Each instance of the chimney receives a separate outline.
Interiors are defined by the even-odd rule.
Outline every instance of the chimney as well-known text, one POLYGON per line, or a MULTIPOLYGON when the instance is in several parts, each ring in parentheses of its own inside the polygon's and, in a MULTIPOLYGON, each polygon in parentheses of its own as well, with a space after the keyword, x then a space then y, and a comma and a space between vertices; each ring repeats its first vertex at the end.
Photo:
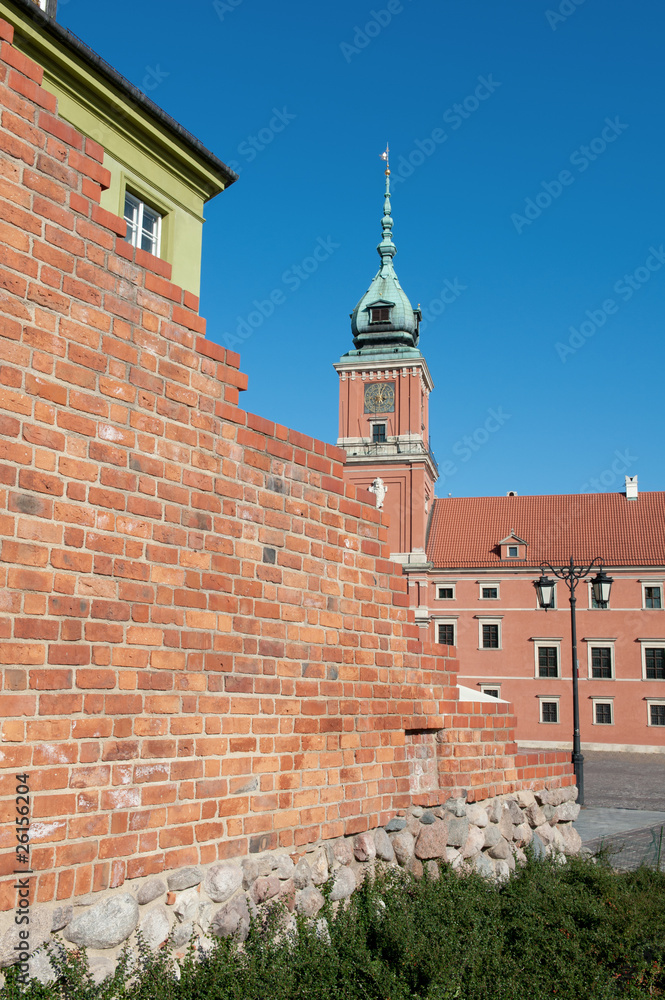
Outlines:
POLYGON ((33 0, 36 6, 38 6, 48 18, 55 21, 57 13, 57 0, 33 0))
POLYGON ((638 476, 636 475, 632 477, 625 475, 625 482, 626 500, 634 500, 638 499, 638 476))

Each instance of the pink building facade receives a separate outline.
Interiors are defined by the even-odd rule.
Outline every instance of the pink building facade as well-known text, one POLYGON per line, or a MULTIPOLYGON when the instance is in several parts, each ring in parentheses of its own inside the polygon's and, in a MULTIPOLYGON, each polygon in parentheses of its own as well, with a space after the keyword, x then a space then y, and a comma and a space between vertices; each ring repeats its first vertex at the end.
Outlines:
POLYGON ((344 479, 358 488, 360 498, 373 496, 386 517, 391 558, 400 563, 409 580, 409 598, 424 638, 456 650, 461 664, 459 679, 468 700, 495 698, 511 702, 517 715, 517 738, 525 747, 566 747, 572 744, 572 650, 569 593, 565 582, 557 581, 553 608, 540 609, 535 586, 541 563, 587 565, 599 556, 614 581, 608 609, 594 608, 589 577, 576 588, 581 737, 583 747, 665 751, 665 492, 638 494, 637 477, 626 479, 626 493, 581 495, 434 499, 438 471, 430 448, 428 400, 434 384, 425 359, 418 348, 420 311, 411 307, 393 268, 392 218, 387 170, 380 269, 351 316, 354 347, 334 365, 339 377, 339 445, 346 452, 344 479))

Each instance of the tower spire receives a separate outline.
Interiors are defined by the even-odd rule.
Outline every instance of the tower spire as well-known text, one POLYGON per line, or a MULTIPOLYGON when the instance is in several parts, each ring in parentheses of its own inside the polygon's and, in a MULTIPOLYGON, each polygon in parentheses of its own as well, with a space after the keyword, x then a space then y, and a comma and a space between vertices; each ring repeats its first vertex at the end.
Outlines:
POLYGON ((382 238, 377 248, 381 261, 379 269, 368 289, 351 315, 351 324, 355 351, 350 353, 370 356, 398 355, 420 357, 418 349, 418 328, 421 316, 420 309, 414 310, 400 284, 392 262, 397 251, 392 234, 393 224, 390 186, 389 145, 380 156, 386 162, 383 216, 381 221, 382 229, 382 238))

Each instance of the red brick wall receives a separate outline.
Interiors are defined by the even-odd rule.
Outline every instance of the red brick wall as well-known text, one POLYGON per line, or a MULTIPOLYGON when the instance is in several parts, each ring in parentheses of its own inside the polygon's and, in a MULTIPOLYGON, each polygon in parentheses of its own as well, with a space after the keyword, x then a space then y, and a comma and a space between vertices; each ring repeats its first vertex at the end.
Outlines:
POLYGON ((357 501, 342 483, 341 451, 237 409, 238 393, 247 384, 237 356, 206 340, 196 298, 169 283, 170 266, 124 242, 124 222, 99 208, 100 190, 108 184, 102 149, 58 118, 53 97, 41 88, 41 70, 10 47, 12 29, 1 21, 0 107, 0 611, 2 811, 0 909, 14 907, 14 774, 29 771, 32 796, 32 855, 37 901, 72 898, 147 873, 277 847, 295 850, 308 842, 376 827, 411 801, 407 730, 461 730, 456 742, 440 742, 442 783, 429 797, 444 800, 454 785, 474 786, 474 797, 519 783, 507 719, 494 731, 489 717, 465 718, 455 703, 455 661, 437 647, 418 644, 400 568, 387 560, 386 531, 376 510, 357 501), (456 753, 462 746, 474 746, 473 758, 456 753))

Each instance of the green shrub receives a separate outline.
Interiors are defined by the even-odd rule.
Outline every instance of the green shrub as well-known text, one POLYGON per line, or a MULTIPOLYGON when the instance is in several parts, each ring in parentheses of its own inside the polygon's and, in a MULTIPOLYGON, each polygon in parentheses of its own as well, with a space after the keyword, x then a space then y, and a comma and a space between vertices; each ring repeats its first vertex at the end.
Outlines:
POLYGON ((504 883, 492 883, 475 874, 461 876, 442 864, 439 879, 417 881, 400 871, 384 870, 335 910, 328 900, 317 922, 297 918, 295 931, 289 931, 285 911, 276 906, 260 921, 253 922, 246 943, 219 940, 208 954, 197 953, 192 944, 176 975, 173 958, 167 948, 154 955, 141 946, 137 964, 127 952, 114 976, 98 986, 92 981, 85 955, 52 948, 59 980, 47 986, 18 984, 14 970, 6 970, 6 984, 0 995, 7 1000, 179 1000, 409 1000, 533 1000, 556 997, 562 1000, 607 1000, 665 996, 665 874, 647 868, 617 874, 606 863, 574 858, 566 864, 531 858, 504 883))

